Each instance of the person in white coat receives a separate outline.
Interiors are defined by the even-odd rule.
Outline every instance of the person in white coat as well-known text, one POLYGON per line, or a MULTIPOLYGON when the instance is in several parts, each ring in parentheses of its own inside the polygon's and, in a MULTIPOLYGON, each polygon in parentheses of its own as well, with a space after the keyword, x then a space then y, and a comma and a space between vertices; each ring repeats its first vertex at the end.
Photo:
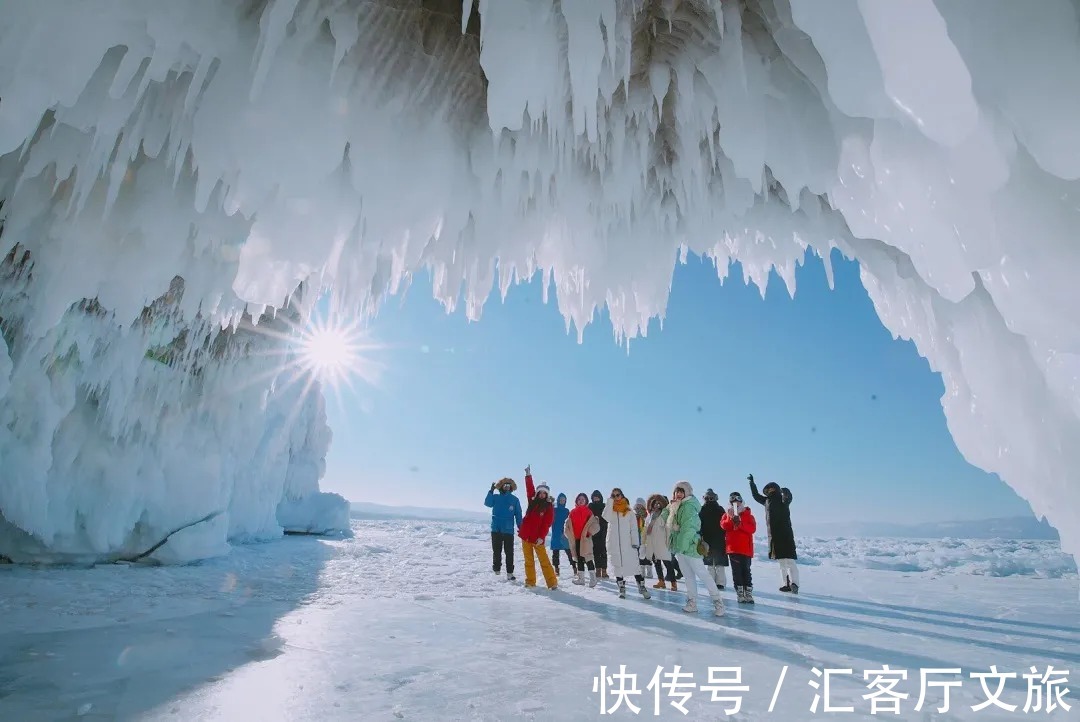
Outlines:
POLYGON ((663 516, 663 512, 670 502, 663 494, 654 494, 648 498, 647 507, 650 515, 646 518, 645 531, 645 559, 654 565, 658 582, 652 588, 666 590, 668 582, 672 591, 678 591, 676 571, 672 553, 668 544, 668 536, 669 532, 667 523, 663 516))
POLYGON ((615 575, 620 598, 626 598, 626 577, 633 576, 637 583, 639 592, 646 600, 652 596, 645 586, 639 562, 642 544, 637 518, 628 500, 619 488, 614 488, 602 515, 607 523, 607 545, 608 567, 615 575))

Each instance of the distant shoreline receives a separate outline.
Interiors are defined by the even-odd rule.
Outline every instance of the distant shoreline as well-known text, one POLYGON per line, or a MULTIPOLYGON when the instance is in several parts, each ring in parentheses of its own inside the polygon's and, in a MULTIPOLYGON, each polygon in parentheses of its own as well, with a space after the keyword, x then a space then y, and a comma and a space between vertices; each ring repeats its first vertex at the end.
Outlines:
MULTIPOLYGON (((948 538, 1061 541, 1058 532, 1047 523, 1032 516, 960 521, 928 522, 920 524, 901 524, 886 522, 853 522, 849 524, 800 524, 796 516, 795 529, 798 538, 869 538, 938 539, 948 538)), ((350 518, 364 520, 405 520, 486 523, 490 518, 486 512, 476 512, 468 510, 386 505, 367 502, 351 502, 350 507, 350 518)))

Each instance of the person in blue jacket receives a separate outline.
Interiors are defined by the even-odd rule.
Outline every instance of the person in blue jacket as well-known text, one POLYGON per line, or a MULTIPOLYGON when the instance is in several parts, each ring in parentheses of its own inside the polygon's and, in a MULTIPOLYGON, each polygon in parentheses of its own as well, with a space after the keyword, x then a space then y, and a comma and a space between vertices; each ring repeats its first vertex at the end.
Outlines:
POLYGON ((570 511, 567 507, 567 497, 564 493, 560 493, 557 498, 551 535, 550 547, 552 564, 556 575, 559 575, 560 550, 566 554, 572 572, 575 568, 574 561, 570 551, 570 545, 564 533, 564 527, 570 511))
POLYGON ((504 478, 492 484, 485 500, 485 506, 492 508, 491 534, 493 558, 492 567, 496 574, 501 574, 502 558, 505 554, 505 564, 508 580, 514 581, 514 543, 515 533, 522 523, 522 511, 520 501, 513 493, 517 488, 516 482, 509 478, 504 478))

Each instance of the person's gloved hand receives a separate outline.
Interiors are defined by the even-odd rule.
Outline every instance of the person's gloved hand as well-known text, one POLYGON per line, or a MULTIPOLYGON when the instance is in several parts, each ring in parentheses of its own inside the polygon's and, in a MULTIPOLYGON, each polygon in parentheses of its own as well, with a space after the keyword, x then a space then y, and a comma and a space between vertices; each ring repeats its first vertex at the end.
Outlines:
POLYGON ((525 467, 525 471, 526 475, 531 475, 531 464, 525 467))

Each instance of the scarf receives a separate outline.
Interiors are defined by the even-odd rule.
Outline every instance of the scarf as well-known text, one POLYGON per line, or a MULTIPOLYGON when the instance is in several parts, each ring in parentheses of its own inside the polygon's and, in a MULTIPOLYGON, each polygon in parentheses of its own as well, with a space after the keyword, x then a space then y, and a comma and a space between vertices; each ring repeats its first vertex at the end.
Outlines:
POLYGON ((674 500, 668 505, 668 524, 669 532, 679 531, 680 527, 677 518, 678 512, 681 506, 682 501, 674 500))
POLYGON ((661 520, 661 515, 664 510, 660 510, 651 514, 648 521, 646 528, 646 534, 650 536, 653 532, 653 527, 657 522, 661 520))
POLYGON ((630 510, 630 502, 624 497, 612 501, 612 509, 624 517, 630 510))
POLYGON ((579 506, 570 511, 570 518, 572 527, 572 531, 575 539, 581 539, 585 527, 593 516, 592 511, 586 506, 579 506))

